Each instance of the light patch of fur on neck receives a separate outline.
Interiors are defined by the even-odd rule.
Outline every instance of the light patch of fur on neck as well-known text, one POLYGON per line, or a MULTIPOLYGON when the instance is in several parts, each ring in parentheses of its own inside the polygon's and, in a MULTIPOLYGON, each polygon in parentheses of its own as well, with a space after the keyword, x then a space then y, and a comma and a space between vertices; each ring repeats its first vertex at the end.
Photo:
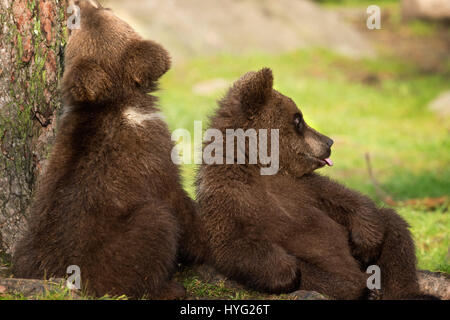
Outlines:
POLYGON ((148 121, 160 120, 164 121, 165 118, 163 114, 159 113, 142 113, 135 109, 130 107, 130 108, 126 109, 123 115, 132 125, 141 126, 143 125, 143 122, 148 121))

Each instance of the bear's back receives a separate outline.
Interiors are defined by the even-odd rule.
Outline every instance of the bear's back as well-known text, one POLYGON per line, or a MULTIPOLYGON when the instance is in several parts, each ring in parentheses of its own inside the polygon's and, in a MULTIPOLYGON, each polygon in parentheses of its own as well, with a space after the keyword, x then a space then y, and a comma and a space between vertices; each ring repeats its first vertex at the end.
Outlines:
MULTIPOLYGON (((71 109, 62 117, 58 134, 46 169, 39 182, 30 216, 30 230, 34 245, 49 243, 57 244, 40 247, 40 251, 50 250, 41 254, 44 258, 51 255, 56 262, 59 257, 70 260, 70 251, 74 259, 90 248, 98 248, 101 243, 108 240, 109 235, 124 228, 134 211, 149 202, 159 202, 171 208, 170 193, 179 188, 178 168, 171 162, 170 155, 172 145, 168 128, 157 109, 147 106, 145 112, 138 106, 150 102, 145 99, 139 103, 127 103, 130 107, 121 108, 120 113, 108 110, 91 112, 71 109)), ((45 270, 52 271, 51 267, 47 265, 45 270)), ((48 261, 50 265, 54 262, 48 261)))

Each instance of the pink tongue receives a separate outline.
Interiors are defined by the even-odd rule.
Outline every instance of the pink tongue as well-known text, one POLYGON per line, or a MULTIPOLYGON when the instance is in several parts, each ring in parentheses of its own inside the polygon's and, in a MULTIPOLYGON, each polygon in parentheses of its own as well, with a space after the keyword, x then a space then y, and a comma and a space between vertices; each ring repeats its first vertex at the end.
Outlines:
POLYGON ((327 158, 323 160, 327 163, 328 166, 333 166, 333 163, 331 159, 329 158, 327 158))

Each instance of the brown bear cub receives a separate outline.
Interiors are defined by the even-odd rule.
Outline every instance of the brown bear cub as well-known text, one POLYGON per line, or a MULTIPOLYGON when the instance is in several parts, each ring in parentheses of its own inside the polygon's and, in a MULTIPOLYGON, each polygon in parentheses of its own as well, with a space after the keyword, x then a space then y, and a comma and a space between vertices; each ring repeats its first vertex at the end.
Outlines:
MULTIPOLYGON (((327 178, 314 173, 316 169, 333 164, 329 158, 333 141, 310 127, 305 122, 301 112, 292 100, 273 89, 273 77, 270 69, 263 69, 258 72, 250 72, 237 81, 219 103, 220 107, 211 122, 211 128, 217 129, 226 137, 226 129, 256 129, 278 129, 279 143, 279 171, 274 175, 261 175, 261 168, 268 167, 259 161, 253 165, 249 164, 249 143, 245 147, 246 164, 202 164, 197 179, 197 196, 200 219, 204 229, 203 236, 209 244, 209 262, 228 277, 235 279, 256 290, 278 293, 301 289, 318 291, 336 299, 355 299, 368 298, 366 269, 371 265, 378 265, 381 271, 381 290, 383 299, 401 299, 428 298, 420 293, 416 275, 416 261, 413 242, 406 223, 394 210, 377 208, 370 199, 327 178)), ((224 140, 223 148, 215 153, 225 158, 227 144, 224 140)), ((204 151, 209 146, 212 142, 204 145, 204 151)))
POLYGON ((60 119, 56 140, 45 172, 39 181, 31 211, 28 231, 16 247, 13 264, 15 276, 24 278, 65 277, 67 268, 72 265, 80 267, 82 287, 90 294, 101 296, 107 294, 154 298, 173 298, 185 294, 182 286, 171 282, 178 256, 193 260, 189 247, 191 241, 186 230, 195 213, 194 204, 181 187, 178 169, 171 160, 172 141, 168 128, 156 106, 158 100, 147 93, 156 89, 156 81, 171 67, 167 51, 155 42, 143 40, 131 27, 95 1, 78 1, 81 11, 81 29, 71 31, 65 54, 65 71, 61 86, 64 104, 64 112, 60 119))

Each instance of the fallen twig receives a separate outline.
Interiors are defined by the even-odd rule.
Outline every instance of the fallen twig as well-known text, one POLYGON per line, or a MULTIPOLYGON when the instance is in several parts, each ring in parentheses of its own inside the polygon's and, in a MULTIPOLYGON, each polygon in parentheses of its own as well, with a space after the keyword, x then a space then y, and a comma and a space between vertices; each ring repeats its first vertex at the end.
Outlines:
POLYGON ((393 206, 397 205, 395 200, 394 200, 392 196, 389 195, 386 191, 382 189, 379 183, 375 177, 372 169, 370 155, 367 151, 365 154, 365 158, 368 170, 369 176, 375 188, 375 191, 379 199, 388 205, 393 206))

